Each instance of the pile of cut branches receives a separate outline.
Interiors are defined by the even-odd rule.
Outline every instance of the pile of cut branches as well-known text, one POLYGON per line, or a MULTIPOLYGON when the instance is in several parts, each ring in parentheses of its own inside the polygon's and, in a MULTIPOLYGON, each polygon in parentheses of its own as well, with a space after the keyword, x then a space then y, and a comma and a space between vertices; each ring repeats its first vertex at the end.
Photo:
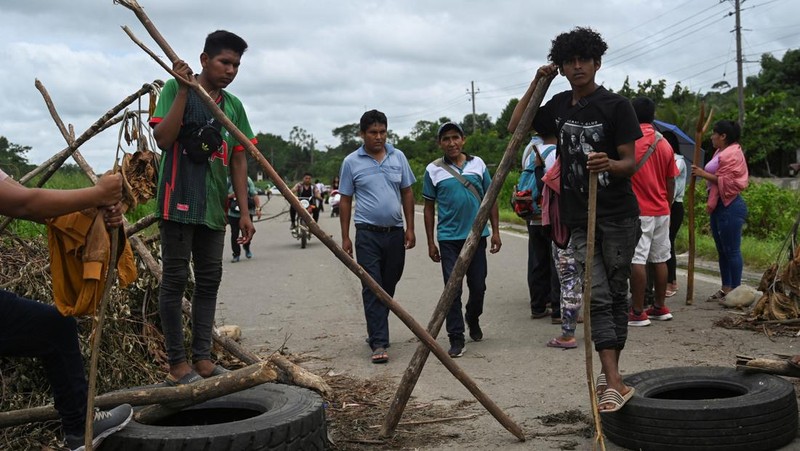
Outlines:
POLYGON ((800 243, 798 243, 798 232, 800 228, 800 216, 798 216, 775 261, 764 273, 757 289, 763 293, 746 315, 735 318, 723 318, 716 325, 731 328, 738 327, 742 328, 761 329, 771 334, 778 333, 796 333, 800 326, 800 243))

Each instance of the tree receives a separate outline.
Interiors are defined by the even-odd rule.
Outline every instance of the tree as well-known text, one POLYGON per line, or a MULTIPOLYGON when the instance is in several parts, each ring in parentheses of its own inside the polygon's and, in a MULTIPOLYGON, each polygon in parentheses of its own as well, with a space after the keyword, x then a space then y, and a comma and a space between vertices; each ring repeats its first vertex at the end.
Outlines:
POLYGON ((711 89, 721 92, 724 92, 730 89, 731 87, 730 83, 724 80, 722 80, 715 83, 711 86, 711 89))
POLYGON ((29 164, 25 154, 32 149, 28 146, 22 146, 9 142, 6 137, 0 136, 0 169, 17 179, 32 170, 33 166, 29 164))
POLYGON ((473 119, 473 114, 466 114, 460 125, 464 131, 466 135, 470 135, 474 133, 486 133, 493 129, 494 125, 492 122, 490 117, 485 113, 475 114, 473 119))
POLYGON ((761 60, 761 72, 756 76, 747 77, 747 86, 754 94, 759 95, 777 91, 787 91, 790 98, 794 98, 796 105, 800 98, 800 65, 800 49, 788 50, 783 56, 782 60, 778 60, 770 54, 763 54, 761 60))
POLYGON ((353 123, 338 127, 332 130, 332 135, 340 140, 340 148, 350 149, 354 149, 360 146, 360 125, 357 123, 353 123))
POLYGON ((501 113, 495 124, 495 129, 499 138, 504 138, 509 135, 508 128, 509 122, 514 110, 519 102, 519 99, 513 97, 508 103, 501 113))
POLYGON ((793 161, 796 149, 800 148, 800 119, 794 106, 789 104, 796 100, 790 98, 786 91, 772 92, 756 96, 748 96, 745 100, 745 128, 742 133, 741 142, 746 153, 748 164, 763 162, 767 175, 773 175, 771 166, 777 166, 778 176, 787 168, 789 163, 793 161))
POLYGON ((619 91, 616 92, 621 95, 630 99, 631 99, 636 96, 636 92, 630 87, 630 82, 629 77, 626 76, 622 86, 619 91))

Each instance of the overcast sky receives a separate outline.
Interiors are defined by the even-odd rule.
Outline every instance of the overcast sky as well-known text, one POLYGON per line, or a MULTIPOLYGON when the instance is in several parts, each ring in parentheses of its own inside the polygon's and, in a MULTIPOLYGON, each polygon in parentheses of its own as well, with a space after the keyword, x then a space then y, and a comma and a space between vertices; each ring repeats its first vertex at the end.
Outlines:
MULTIPOLYGON (((444 115, 459 122, 473 110, 468 93, 472 80, 476 89, 476 111, 497 118, 510 98, 522 96, 537 67, 545 63, 551 41, 557 34, 577 26, 591 26, 602 34, 610 46, 596 80, 617 91, 627 75, 635 88, 636 81, 666 79, 668 94, 678 82, 694 91, 706 91, 719 80, 736 85, 736 51, 732 0, 564 0, 558 1, 492 0, 295 1, 251 0, 139 0, 148 16, 179 55, 198 71, 204 37, 214 29, 227 29, 241 35, 250 46, 243 58, 238 78, 227 88, 244 102, 254 131, 281 135, 287 140, 293 125, 312 133, 321 147, 338 144, 330 130, 357 121, 365 109, 377 108, 388 114, 389 128, 403 137, 420 120, 436 120, 444 115)), ((0 134, 15 144, 33 147, 27 159, 38 164, 66 146, 33 82, 38 79, 44 84, 64 122, 73 124, 77 135, 144 83, 170 76, 127 37, 120 27, 126 25, 155 52, 162 54, 131 11, 108 0, 29 0, 0 2, 0 76, 4 90, 0 111, 0 134)), ((786 50, 800 48, 800 21, 795 0, 745 0, 742 5, 744 76, 758 74, 760 55, 768 51, 780 59, 786 50)), ((113 128, 85 143, 80 150, 97 172, 111 167, 119 130, 113 128)), ((568 87, 564 77, 555 80, 546 98, 568 87)))

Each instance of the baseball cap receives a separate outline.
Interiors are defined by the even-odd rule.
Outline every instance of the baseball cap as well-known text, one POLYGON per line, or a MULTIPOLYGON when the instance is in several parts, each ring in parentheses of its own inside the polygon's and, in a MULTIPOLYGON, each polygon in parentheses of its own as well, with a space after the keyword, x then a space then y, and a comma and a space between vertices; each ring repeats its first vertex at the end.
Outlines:
POLYGON ((454 129, 458 131, 459 134, 463 137, 465 133, 461 127, 457 123, 451 122, 446 122, 439 127, 437 135, 437 139, 441 139, 442 135, 447 131, 454 129))

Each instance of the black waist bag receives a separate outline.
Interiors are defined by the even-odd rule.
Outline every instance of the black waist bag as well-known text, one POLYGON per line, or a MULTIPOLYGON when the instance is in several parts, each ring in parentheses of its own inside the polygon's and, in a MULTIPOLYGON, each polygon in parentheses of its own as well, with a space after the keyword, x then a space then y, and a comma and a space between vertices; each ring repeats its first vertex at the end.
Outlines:
MULTIPOLYGON (((222 124, 214 118, 194 91, 189 90, 184 116, 184 125, 181 130, 178 140, 185 153, 191 161, 197 164, 207 163, 212 154, 223 151, 223 140, 221 132, 222 124)), ((224 112, 224 96, 219 106, 224 112)))

